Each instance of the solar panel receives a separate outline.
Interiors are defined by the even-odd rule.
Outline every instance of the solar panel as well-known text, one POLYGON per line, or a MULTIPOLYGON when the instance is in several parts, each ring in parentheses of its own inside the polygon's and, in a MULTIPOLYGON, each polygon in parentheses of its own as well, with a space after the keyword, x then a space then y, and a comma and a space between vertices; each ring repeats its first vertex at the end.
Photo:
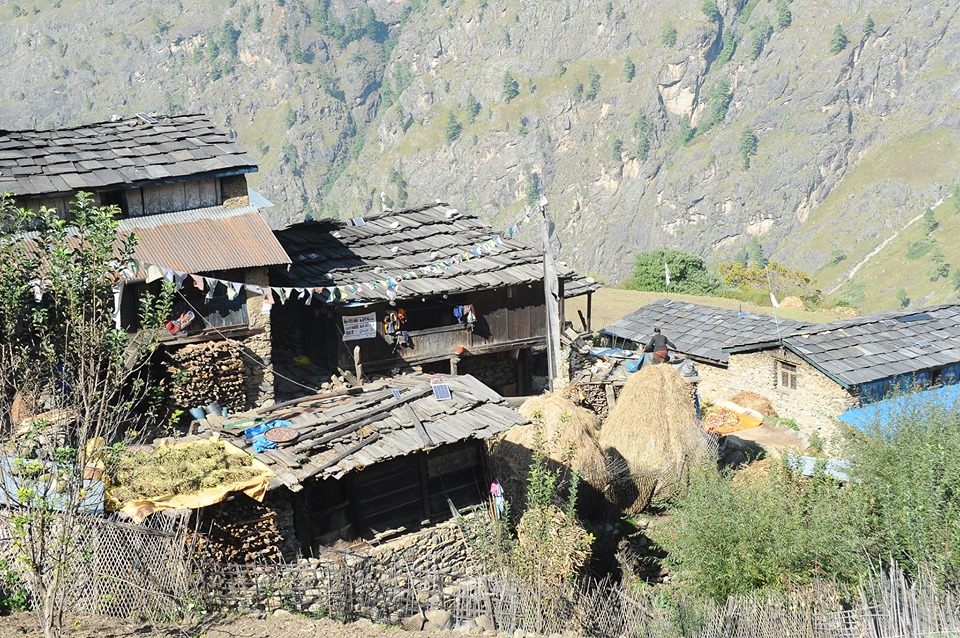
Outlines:
POLYGON ((392 394, 394 398, 394 399, 399 400, 401 397, 400 391, 396 389, 392 389, 392 394))
POLYGON ((920 313, 922 314, 917 314, 897 317, 898 321, 906 323, 915 321, 928 320, 932 319, 931 315, 924 313, 920 313))
POLYGON ((360 226, 364 226, 365 222, 363 218, 361 217, 355 217, 350 220, 353 226, 359 227, 360 226))
POLYGON ((432 390, 433 390, 434 398, 439 401, 452 399, 452 395, 449 387, 447 383, 440 383, 436 384, 431 384, 432 390))

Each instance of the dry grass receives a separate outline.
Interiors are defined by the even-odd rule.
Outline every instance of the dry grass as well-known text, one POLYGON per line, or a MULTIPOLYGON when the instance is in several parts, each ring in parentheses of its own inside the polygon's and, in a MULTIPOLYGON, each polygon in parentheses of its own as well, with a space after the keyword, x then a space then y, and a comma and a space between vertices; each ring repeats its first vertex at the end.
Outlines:
POLYGON ((133 500, 145 500, 199 492, 204 489, 246 480, 259 475, 261 471, 252 467, 252 456, 227 453, 222 441, 210 440, 179 447, 162 448, 154 452, 126 451, 108 463, 111 496, 121 503, 133 500))
POLYGON ((652 503, 666 498, 685 488, 689 467, 713 455, 710 439, 699 424, 691 397, 689 384, 669 365, 646 366, 628 379, 613 410, 601 430, 600 443, 612 467, 619 467, 627 472, 615 477, 619 504, 630 513, 640 512, 652 503))
POLYGON ((530 398, 518 409, 521 414, 532 421, 531 425, 516 426, 490 443, 490 461, 494 473, 500 475, 505 489, 516 509, 526 488, 526 482, 533 453, 539 446, 553 468, 561 467, 566 472, 577 471, 583 481, 581 502, 588 509, 601 503, 594 503, 607 489, 609 482, 605 458, 597 440, 599 420, 594 413, 557 394, 553 393, 530 398))

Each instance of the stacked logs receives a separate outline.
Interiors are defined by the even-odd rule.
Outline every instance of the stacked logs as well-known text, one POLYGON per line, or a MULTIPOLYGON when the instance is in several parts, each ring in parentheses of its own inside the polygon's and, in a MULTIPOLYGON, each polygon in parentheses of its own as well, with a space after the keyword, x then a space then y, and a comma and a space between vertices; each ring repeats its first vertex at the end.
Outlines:
POLYGON ((198 535, 195 539, 196 556, 201 562, 224 563, 278 563, 284 561, 280 548, 283 541, 278 528, 276 511, 245 496, 237 495, 232 499, 202 509, 198 535))
POLYGON ((594 412, 600 418, 601 422, 607 418, 609 411, 605 386, 601 384, 580 383, 569 387, 566 395, 578 405, 586 408, 594 412))
POLYGON ((185 346, 169 354, 172 362, 167 366, 171 381, 171 400, 177 406, 183 408, 203 407, 214 401, 233 412, 242 410, 245 406, 245 378, 243 360, 238 347, 222 341, 216 342, 211 341, 203 343, 185 346))

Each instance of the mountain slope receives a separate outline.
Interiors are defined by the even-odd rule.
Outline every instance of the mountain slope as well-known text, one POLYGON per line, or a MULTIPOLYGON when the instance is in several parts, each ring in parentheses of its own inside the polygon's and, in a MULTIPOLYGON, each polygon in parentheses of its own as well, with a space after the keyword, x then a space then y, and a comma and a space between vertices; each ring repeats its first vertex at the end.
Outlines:
MULTIPOLYGON (((824 289, 832 288, 856 262, 936 200, 957 180, 960 137, 960 24, 956 2, 845 3, 835 0, 719 2, 717 17, 707 17, 702 0, 593 2, 573 0, 489 3, 485 0, 293 0, 174 3, 63 1, 47 6, 0 4, 0 127, 48 126, 104 119, 137 111, 207 111, 263 159, 254 185, 279 205, 272 214, 275 225, 309 214, 358 214, 381 205, 381 191, 390 202, 413 204, 438 198, 484 213, 494 223, 509 223, 542 183, 567 261, 613 281, 628 274, 635 251, 665 245, 687 248, 715 261, 728 259, 756 235, 769 256, 819 273, 824 289), (745 169, 740 146, 746 128, 756 136, 756 152, 745 169), (850 43, 836 54, 830 51, 835 27, 841 25, 850 43), (696 135, 684 144, 687 121, 696 135), (839 250, 847 259, 831 265, 839 250)), ((887 266, 893 290, 912 285, 919 274, 887 266)), ((893 302, 886 291, 875 299, 893 302)))

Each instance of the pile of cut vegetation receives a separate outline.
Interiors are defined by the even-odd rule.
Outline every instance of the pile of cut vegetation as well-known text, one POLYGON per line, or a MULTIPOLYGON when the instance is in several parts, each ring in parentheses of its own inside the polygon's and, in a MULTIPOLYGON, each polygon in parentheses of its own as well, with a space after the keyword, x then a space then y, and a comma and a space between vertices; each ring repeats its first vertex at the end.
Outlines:
POLYGON ((150 452, 128 450, 118 455, 108 466, 111 497, 122 503, 141 500, 152 500, 197 493, 203 490, 253 479, 261 474, 262 470, 252 467, 253 458, 246 454, 230 453, 221 440, 205 440, 186 445, 166 447, 150 452))
POLYGON ((620 507, 631 514, 640 512, 652 503, 662 501, 684 490, 691 466, 716 459, 716 445, 713 438, 706 433, 698 421, 695 408, 690 396, 690 385, 669 365, 646 366, 629 378, 600 433, 599 442, 608 459, 615 499, 620 507))
POLYGON ((534 452, 539 449, 552 469, 562 468, 565 474, 575 470, 582 480, 580 502, 583 507, 602 507, 603 496, 609 485, 606 461, 597 439, 599 420, 593 412, 556 393, 549 393, 528 399, 517 411, 531 421, 531 425, 515 426, 490 444, 490 455, 492 470, 501 477, 508 498, 515 510, 520 505, 526 489, 527 478, 534 452))
POLYGON ((767 397, 751 391, 741 391, 728 398, 729 401, 745 408, 749 408, 758 412, 763 416, 779 416, 771 402, 767 397))

